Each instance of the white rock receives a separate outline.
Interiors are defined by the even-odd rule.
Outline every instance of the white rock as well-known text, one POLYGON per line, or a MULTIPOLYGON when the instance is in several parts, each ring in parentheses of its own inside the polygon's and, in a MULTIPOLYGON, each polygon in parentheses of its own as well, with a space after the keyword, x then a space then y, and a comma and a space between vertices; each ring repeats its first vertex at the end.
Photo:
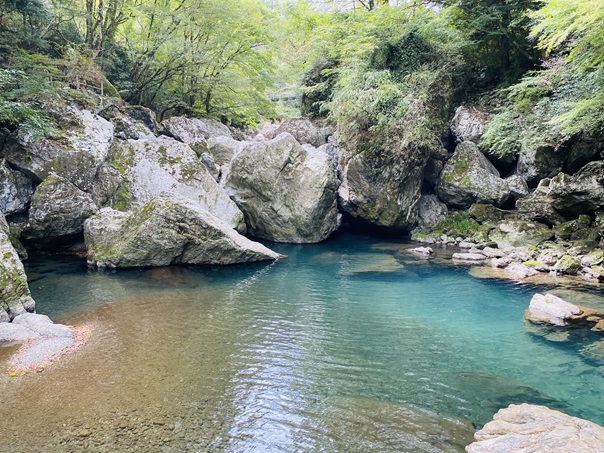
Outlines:
POLYGON ((73 337, 73 333, 71 329, 65 325, 53 323, 48 316, 39 314, 29 313, 24 313, 17 316, 12 320, 14 324, 23 326, 35 332, 43 337, 60 337, 69 338, 73 337))
POLYGON ((516 277, 521 279, 529 277, 538 274, 539 272, 533 268, 522 264, 514 263, 509 265, 504 269, 516 277))
POLYGON ((455 260, 475 261, 478 261, 487 259, 487 257, 481 253, 454 253, 451 257, 455 260))
POLYGON ((582 310, 577 306, 549 293, 545 295, 539 294, 535 294, 532 299, 525 315, 526 319, 534 323, 544 323, 559 326, 563 326, 567 325, 567 321, 577 315, 581 314, 582 310))

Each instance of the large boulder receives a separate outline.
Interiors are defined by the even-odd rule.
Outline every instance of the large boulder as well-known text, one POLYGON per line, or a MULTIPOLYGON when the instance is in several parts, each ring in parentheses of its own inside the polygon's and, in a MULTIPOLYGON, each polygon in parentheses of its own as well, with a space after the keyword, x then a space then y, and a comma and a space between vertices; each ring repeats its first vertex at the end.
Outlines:
POLYGON ((537 324, 547 324, 557 326, 566 326, 572 320, 583 313, 581 308, 564 300, 561 298, 549 293, 544 295, 540 294, 535 294, 531 300, 528 308, 525 314, 527 320, 537 324))
POLYGON ((315 148, 308 146, 301 146, 291 134, 283 133, 272 140, 249 142, 234 158, 231 164, 231 172, 226 183, 226 189, 244 213, 249 233, 256 237, 278 242, 303 243, 312 243, 324 240, 340 226, 340 215, 337 209, 337 195, 338 183, 333 160, 326 152, 325 147, 315 148))
POLYGON ((502 250, 510 250, 519 247, 537 246, 544 242, 554 238, 554 232, 545 225, 538 222, 517 219, 500 222, 495 229, 490 232, 489 239, 497 244, 498 248, 502 250))
POLYGON ((27 283, 27 278, 22 264, 17 253, 11 243, 9 236, 9 228, 3 215, 0 212, 0 253, 3 257, 0 261, 0 322, 11 321, 14 317, 27 311, 34 311, 35 307, 35 302, 31 296, 27 283))
POLYGON ((603 451, 604 441, 604 428, 589 421, 567 415, 561 412, 542 406, 533 405, 524 403, 519 405, 511 405, 507 408, 501 409, 482 429, 475 433, 475 442, 466 447, 466 452, 473 453, 551 452, 593 453, 603 451))
POLYGON ((90 194, 82 191, 68 180, 51 173, 38 187, 32 199, 28 222, 22 233, 22 238, 42 243, 50 243, 60 240, 68 240, 83 233, 83 224, 86 219, 98 211, 98 207, 90 194))
POLYGON ((174 264, 229 264, 277 259, 281 256, 260 244, 249 240, 232 229, 231 225, 217 218, 189 199, 180 196, 164 195, 151 200, 143 206, 127 213, 105 208, 85 222, 85 239, 87 247, 89 264, 100 267, 121 268, 156 266, 164 266, 174 264))
POLYGON ((490 115, 473 107, 468 108, 460 105, 456 110, 450 125, 450 129, 457 144, 466 141, 470 141, 478 144, 480 141, 484 132, 484 125, 489 122, 490 115))
POLYGON ((137 139, 149 139, 154 137, 158 127, 154 112, 142 106, 124 106, 112 104, 101 111, 99 115, 111 122, 114 126, 114 137, 124 140, 129 139, 139 140, 137 139))
POLYGON ((62 106, 60 111, 52 112, 64 126, 64 130, 59 138, 35 137, 21 130, 9 136, 2 151, 7 161, 12 167, 21 171, 36 183, 43 181, 50 173, 55 173, 67 179, 82 190, 90 190, 99 165, 105 160, 113 139, 114 127, 110 122, 99 116, 88 111, 69 106, 62 106))
POLYGON ((452 157, 448 160, 443 169, 436 187, 436 192, 440 199, 452 207, 467 209, 472 203, 487 203, 500 206, 507 200, 510 194, 510 190, 506 181, 500 178, 499 173, 486 157, 482 154, 476 145, 471 142, 462 142, 456 149, 452 157))
POLYGON ((550 185, 551 189, 549 194, 553 208, 568 217, 576 217, 581 214, 588 213, 599 209, 604 206, 604 161, 596 161, 589 163, 580 169, 575 175, 571 176, 561 173, 552 179, 550 185))
POLYGON ((314 125, 309 119, 303 118, 296 119, 292 119, 280 124, 275 133, 275 137, 285 132, 290 134, 301 144, 308 144, 315 147, 319 147, 327 143, 325 135, 322 130, 314 126, 314 125))
POLYGON ((388 230, 406 232, 414 228, 417 223, 418 208, 425 168, 430 157, 436 152, 434 148, 411 145, 406 149, 394 148, 384 149, 378 153, 368 150, 350 152, 342 146, 336 148, 340 175, 342 181, 338 193, 338 200, 341 209, 352 216, 388 230))
POLYGON ((106 166, 99 171, 95 196, 105 204, 120 210, 126 210, 143 205, 160 194, 179 194, 197 203, 200 207, 209 211, 241 232, 246 231, 242 213, 215 180, 193 150, 187 145, 168 137, 163 136, 148 140, 130 140, 116 142, 112 148, 106 166))
POLYGON ((523 149, 519 157, 517 169, 517 173, 525 179, 530 187, 535 187, 541 179, 550 178, 559 173, 562 169, 567 156, 565 148, 559 147, 557 148, 550 145, 536 145, 527 149, 523 149))
POLYGON ((208 149, 207 140, 214 137, 223 136, 232 138, 232 134, 228 127, 221 123, 215 120, 206 118, 205 119, 176 117, 172 117, 165 120, 161 123, 162 129, 162 133, 190 146, 200 155, 208 149))
POLYGON ((552 201, 550 196, 551 188, 551 180, 546 178, 540 181, 536 189, 528 195, 517 200, 516 206, 523 218, 531 219, 547 223, 552 225, 567 221, 566 218, 559 213, 552 205, 552 201))
POLYGON ((0 210, 4 215, 8 215, 25 212, 29 206, 34 191, 32 181, 21 172, 13 170, 7 165, 5 160, 0 159, 0 210))

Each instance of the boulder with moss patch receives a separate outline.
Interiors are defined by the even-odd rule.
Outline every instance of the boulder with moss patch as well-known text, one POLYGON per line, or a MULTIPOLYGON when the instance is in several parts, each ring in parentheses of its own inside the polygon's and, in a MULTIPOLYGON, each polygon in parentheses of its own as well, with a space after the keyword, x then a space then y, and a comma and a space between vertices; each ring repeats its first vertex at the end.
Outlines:
POLYGON ((245 232, 245 225, 242 212, 217 183, 192 149, 187 145, 168 137, 163 136, 149 140, 133 140, 121 141, 112 147, 105 169, 99 173, 97 180, 97 197, 108 200, 105 204, 120 210, 126 210, 143 205, 160 194, 177 194, 188 198, 240 231, 245 232))
POLYGON ((499 173, 495 168, 481 152, 475 144, 470 142, 462 142, 456 149, 453 155, 445 165, 436 186, 436 192, 440 199, 450 206, 465 209, 469 208, 474 203, 486 203, 500 206, 508 199, 510 192, 508 185, 504 180, 500 178, 499 173))
POLYGON ((595 211, 604 207, 604 161, 598 161, 589 163, 583 167, 574 176, 569 176, 563 173, 558 174, 550 183, 551 189, 550 194, 552 205, 559 212, 572 218, 583 214, 595 211))
POLYGON ((118 268, 161 266, 176 264, 230 264, 278 259, 282 256, 258 243, 252 241, 234 231, 230 225, 214 216, 189 199, 180 196, 164 195, 153 199, 144 205, 127 214, 106 207, 85 222, 85 239, 87 247, 89 264, 99 267, 118 268))
POLYGON ((31 296, 23 266, 9 238, 9 228, 4 216, 0 212, 0 252, 1 256, 0 265, 0 322, 11 321, 14 317, 27 311, 33 312, 35 308, 35 302, 31 296))
POLYGON ((489 235, 489 239, 497 243, 498 248, 505 250, 510 250, 519 247, 537 246, 540 244, 553 238, 555 234, 547 226, 538 222, 534 222, 517 219, 501 222, 489 235))

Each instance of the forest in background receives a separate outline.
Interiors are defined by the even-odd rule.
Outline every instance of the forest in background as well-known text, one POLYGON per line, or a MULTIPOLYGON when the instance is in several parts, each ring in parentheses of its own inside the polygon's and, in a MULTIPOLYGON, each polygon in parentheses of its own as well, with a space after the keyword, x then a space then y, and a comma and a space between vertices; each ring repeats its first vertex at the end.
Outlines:
POLYGON ((343 139, 377 153, 386 146, 428 145, 439 138, 455 104, 477 104, 495 113, 482 140, 496 154, 518 154, 527 143, 557 144, 577 135, 588 135, 602 142, 604 127, 604 0, 472 0, 410 1, 392 5, 374 0, 317 4, 305 2, 269 3, 253 0, 0 0, 0 127, 53 135, 57 121, 43 113, 41 101, 54 98, 73 101, 97 110, 110 98, 152 108, 160 119, 173 115, 214 118, 237 127, 251 127, 266 119, 301 115, 325 119, 336 126, 343 139), (286 100, 291 98, 299 99, 298 106, 286 100))

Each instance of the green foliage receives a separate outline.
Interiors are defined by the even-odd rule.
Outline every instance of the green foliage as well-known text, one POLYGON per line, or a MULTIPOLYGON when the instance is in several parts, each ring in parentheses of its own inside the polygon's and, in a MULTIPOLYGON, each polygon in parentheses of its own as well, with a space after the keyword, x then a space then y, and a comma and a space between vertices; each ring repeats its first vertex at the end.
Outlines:
POLYGON ((424 228, 415 230, 414 235, 426 237, 438 237, 444 234, 450 237, 463 237, 465 238, 488 233, 490 227, 480 224, 465 211, 450 211, 446 218, 442 220, 434 226, 429 228, 424 228))

